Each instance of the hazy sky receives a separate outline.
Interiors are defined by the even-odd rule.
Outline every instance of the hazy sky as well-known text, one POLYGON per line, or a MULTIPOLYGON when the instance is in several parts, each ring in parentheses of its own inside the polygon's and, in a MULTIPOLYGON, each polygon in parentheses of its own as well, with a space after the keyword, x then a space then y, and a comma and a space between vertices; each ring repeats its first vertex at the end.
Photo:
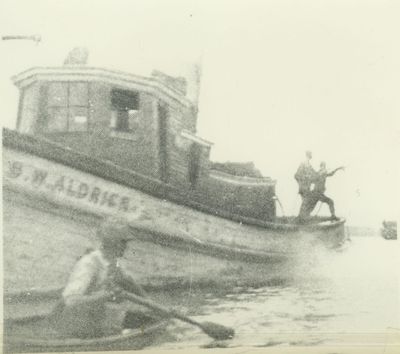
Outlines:
MULTIPOLYGON (((186 75, 192 62, 201 61, 202 73, 198 135, 215 143, 212 154, 212 160, 253 161, 263 173, 277 180, 277 193, 287 214, 297 213, 300 201, 293 175, 306 150, 311 149, 314 153, 313 163, 316 168, 322 159, 332 168, 343 164, 348 168, 330 179, 327 192, 336 202, 339 215, 346 216, 351 224, 378 227, 383 219, 398 218, 399 181, 400 111, 400 1, 339 1, 289 1, 285 0, 245 1, 160 1, 83 1, 0 1, 0 35, 41 33, 43 40, 39 45, 26 41, 1 41, 0 46, 0 61, 1 119, 6 127, 15 127, 17 93, 9 77, 32 66, 61 65, 68 51, 76 45, 87 46, 90 52, 89 65, 117 69, 147 76, 155 68, 173 75, 186 75)), ((319 213, 327 212, 324 206, 319 213)))

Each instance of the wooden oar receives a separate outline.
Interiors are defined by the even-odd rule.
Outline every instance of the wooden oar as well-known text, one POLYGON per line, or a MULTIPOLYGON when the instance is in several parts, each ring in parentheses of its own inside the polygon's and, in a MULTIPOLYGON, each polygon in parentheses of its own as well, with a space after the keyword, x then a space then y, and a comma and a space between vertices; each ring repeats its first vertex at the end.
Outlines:
POLYGON ((177 311, 169 309, 157 304, 152 301, 136 295, 129 293, 123 292, 122 297, 133 302, 143 305, 161 314, 165 315, 165 317, 178 319, 196 326, 203 330, 204 333, 215 339, 220 340, 224 340, 233 338, 234 334, 234 330, 232 328, 226 327, 222 325, 211 322, 205 322, 199 323, 190 318, 178 313, 177 311))

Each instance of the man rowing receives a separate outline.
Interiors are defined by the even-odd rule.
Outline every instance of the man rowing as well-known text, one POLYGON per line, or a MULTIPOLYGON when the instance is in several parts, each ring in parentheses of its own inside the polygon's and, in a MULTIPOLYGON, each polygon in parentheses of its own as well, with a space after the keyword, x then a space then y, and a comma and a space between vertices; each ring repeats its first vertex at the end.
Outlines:
POLYGON ((129 304, 121 305, 119 295, 122 290, 136 294, 140 296, 145 296, 143 289, 127 274, 122 270, 118 261, 123 256, 127 246, 127 242, 132 239, 132 233, 127 224, 120 220, 113 218, 105 220, 96 231, 102 245, 96 250, 84 255, 76 264, 63 291, 62 296, 63 303, 58 316, 62 331, 66 334, 75 337, 82 338, 99 337, 121 333, 127 316, 129 304))
POLYGON ((117 219, 106 219, 98 229, 97 234, 101 242, 100 248, 85 255, 78 261, 73 270, 62 294, 63 302, 55 310, 53 314, 60 332, 70 337, 77 338, 93 338, 121 334, 126 325, 131 328, 132 323, 136 322, 134 316, 139 313, 132 303, 142 305, 156 314, 144 313, 143 308, 140 309, 141 318, 145 320, 152 320, 156 318, 175 318, 199 327, 205 333, 215 339, 220 340, 231 339, 234 335, 234 329, 211 322, 204 322, 200 323, 177 312, 149 300, 141 287, 128 275, 121 268, 117 260, 123 256, 128 241, 132 239, 132 234, 127 224, 117 219), (120 304, 123 299, 129 300, 124 303, 120 304))

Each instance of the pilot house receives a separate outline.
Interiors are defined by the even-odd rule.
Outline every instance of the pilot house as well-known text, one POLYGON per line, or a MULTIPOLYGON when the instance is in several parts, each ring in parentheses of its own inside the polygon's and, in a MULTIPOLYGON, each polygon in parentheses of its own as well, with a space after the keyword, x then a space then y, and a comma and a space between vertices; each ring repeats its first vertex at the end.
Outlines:
POLYGON ((62 67, 46 68, 32 68, 14 77, 14 82, 20 91, 20 98, 17 123, 17 131, 50 141, 96 159, 112 163, 146 178, 158 187, 146 191, 156 196, 221 216, 238 220, 247 219, 272 220, 275 216, 275 181, 267 177, 262 177, 255 168, 245 171, 231 170, 222 164, 212 163, 209 158, 212 144, 196 135, 197 107, 187 96, 186 79, 169 76, 157 71, 150 77, 143 77, 122 72, 84 66, 66 65, 62 67))

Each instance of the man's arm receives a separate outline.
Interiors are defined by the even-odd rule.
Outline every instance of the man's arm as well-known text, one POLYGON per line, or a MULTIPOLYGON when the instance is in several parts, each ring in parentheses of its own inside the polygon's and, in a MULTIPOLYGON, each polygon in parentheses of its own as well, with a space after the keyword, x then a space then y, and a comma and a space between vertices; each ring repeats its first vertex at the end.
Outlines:
POLYGON ((123 273, 121 272, 122 277, 121 278, 118 283, 120 283, 118 285, 124 290, 138 295, 143 297, 147 296, 146 292, 143 289, 133 278, 133 277, 128 274, 123 273))
POLYGON ((70 306, 73 305, 77 305, 93 303, 102 303, 109 300, 112 300, 114 295, 112 292, 105 290, 100 290, 102 291, 95 292, 90 295, 85 295, 75 294, 64 297, 64 301, 66 305, 70 306))
POLYGON ((327 174, 328 177, 333 176, 336 172, 340 170, 344 170, 344 166, 340 166, 342 167, 339 167, 327 174))

